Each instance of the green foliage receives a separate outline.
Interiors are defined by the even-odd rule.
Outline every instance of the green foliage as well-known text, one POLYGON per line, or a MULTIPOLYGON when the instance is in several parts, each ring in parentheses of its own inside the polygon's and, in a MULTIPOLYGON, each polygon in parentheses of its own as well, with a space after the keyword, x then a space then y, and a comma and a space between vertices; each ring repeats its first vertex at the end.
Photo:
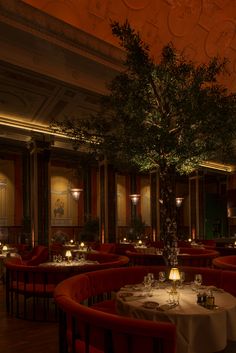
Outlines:
POLYGON ((170 213, 174 206, 174 196, 173 180, 167 180, 168 174, 183 173, 188 174, 206 160, 216 160, 226 161, 233 156, 233 143, 236 133, 236 105, 235 95, 227 92, 226 88, 218 83, 218 79, 221 75, 226 73, 227 60, 214 57, 206 64, 196 64, 186 59, 169 43, 163 47, 159 62, 154 62, 150 54, 148 46, 142 41, 140 35, 134 31, 127 21, 122 25, 117 22, 111 23, 112 34, 120 40, 120 45, 124 48, 126 55, 123 71, 109 83, 110 94, 103 98, 99 114, 86 121, 80 120, 76 122, 67 119, 61 124, 54 124, 54 129, 62 130, 73 138, 73 143, 78 147, 82 144, 87 144, 92 152, 104 156, 116 165, 135 167, 142 171, 159 168, 162 186, 161 200, 163 205, 162 216, 171 220, 175 215, 170 213))
POLYGON ((222 160, 232 154, 232 142, 235 137, 236 126, 235 121, 235 94, 228 94, 225 87, 217 83, 218 76, 225 72, 226 60, 213 57, 209 63, 196 65, 179 54, 171 43, 164 46, 159 63, 155 63, 150 56, 148 46, 143 43, 139 35, 130 26, 127 21, 122 25, 114 21, 111 25, 113 34, 119 38, 121 46, 126 50, 125 71, 120 74, 109 84, 110 94, 103 99, 100 114, 86 121, 78 120, 77 122, 66 119, 61 125, 55 124, 56 128, 64 129, 73 139, 74 144, 81 144, 88 143, 92 151, 104 155, 113 162, 137 166, 141 170, 148 170, 156 167, 173 166, 179 173, 188 173, 205 160, 214 159, 216 155, 222 160))

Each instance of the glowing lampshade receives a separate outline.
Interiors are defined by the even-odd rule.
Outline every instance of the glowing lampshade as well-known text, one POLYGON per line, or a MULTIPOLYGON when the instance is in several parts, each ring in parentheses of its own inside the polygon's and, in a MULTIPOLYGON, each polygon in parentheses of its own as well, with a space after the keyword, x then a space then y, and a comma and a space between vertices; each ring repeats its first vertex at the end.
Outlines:
POLYGON ((180 280, 180 276, 179 269, 174 267, 173 269, 172 267, 169 275, 169 279, 174 281, 179 280, 180 280))
POLYGON ((140 198, 140 195, 138 194, 130 194, 129 196, 131 200, 131 202, 134 204, 132 205, 136 205, 138 202, 140 198))
POLYGON ((183 197, 177 197, 176 200, 176 206, 179 207, 181 206, 184 199, 183 197))
POLYGON ((79 200, 80 195, 83 190, 84 189, 76 188, 71 188, 70 191, 73 198, 77 201, 79 200))
POLYGON ((72 254, 70 250, 67 250, 65 255, 68 260, 72 257, 72 254))

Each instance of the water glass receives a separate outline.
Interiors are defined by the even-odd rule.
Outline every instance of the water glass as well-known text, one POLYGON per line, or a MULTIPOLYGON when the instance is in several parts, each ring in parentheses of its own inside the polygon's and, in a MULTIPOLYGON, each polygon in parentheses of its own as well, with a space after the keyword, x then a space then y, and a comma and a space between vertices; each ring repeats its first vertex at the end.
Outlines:
POLYGON ((166 273, 164 271, 160 271, 159 274, 159 280, 162 284, 166 279, 166 273))
POLYGON ((195 286, 195 287, 197 290, 201 287, 202 283, 202 275, 200 274, 195 274, 194 282, 195 286))
POLYGON ((154 274, 153 273, 149 273, 147 274, 148 282, 149 280, 152 285, 154 282, 154 274))
POLYGON ((149 275, 145 275, 147 276, 144 276, 144 280, 143 282, 145 291, 148 296, 152 296, 152 284, 151 277, 149 275))

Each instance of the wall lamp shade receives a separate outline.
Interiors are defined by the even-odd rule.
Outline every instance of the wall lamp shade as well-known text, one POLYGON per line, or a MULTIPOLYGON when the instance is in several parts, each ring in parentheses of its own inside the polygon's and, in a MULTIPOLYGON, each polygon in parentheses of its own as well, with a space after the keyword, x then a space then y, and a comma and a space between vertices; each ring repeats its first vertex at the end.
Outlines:
POLYGON ((176 197, 176 206, 179 207, 181 206, 184 199, 183 197, 176 197))
POLYGON ((129 196, 133 205, 136 205, 138 202, 140 198, 140 194, 130 194, 129 196))
POLYGON ((5 188, 7 184, 6 180, 5 179, 1 179, 0 182, 0 188, 5 188))
POLYGON ((236 207, 229 207, 227 210, 227 214, 229 218, 236 218, 236 207))
POLYGON ((78 201, 80 197, 80 195, 83 190, 84 189, 78 188, 71 188, 70 190, 71 194, 74 199, 74 200, 78 201))

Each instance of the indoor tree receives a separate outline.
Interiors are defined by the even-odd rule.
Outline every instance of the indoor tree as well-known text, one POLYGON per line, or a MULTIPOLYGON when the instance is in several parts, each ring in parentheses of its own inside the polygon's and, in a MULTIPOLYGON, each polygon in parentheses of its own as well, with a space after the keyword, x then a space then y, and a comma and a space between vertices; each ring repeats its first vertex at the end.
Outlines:
POLYGON ((91 152, 104 156, 117 166, 128 166, 141 171, 157 169, 160 177, 160 202, 161 236, 167 242, 175 239, 176 229, 175 180, 176 173, 187 174, 191 172, 204 161, 217 159, 226 162, 226 158, 233 155, 233 142, 236 130, 236 115, 235 94, 229 93, 225 87, 218 83, 219 76, 226 73, 227 60, 216 57, 210 59, 208 63, 197 64, 188 60, 169 43, 163 47, 158 62, 153 59, 150 53, 149 48, 142 40, 140 34, 131 28, 130 24, 126 21, 123 25, 112 21, 111 26, 113 35, 117 37, 125 52, 124 70, 109 83, 109 94, 102 99, 100 112, 88 120, 79 119, 75 121, 68 117, 62 122, 53 122, 53 129, 59 130, 71 136, 75 147, 79 148, 83 144, 88 144, 91 152))

